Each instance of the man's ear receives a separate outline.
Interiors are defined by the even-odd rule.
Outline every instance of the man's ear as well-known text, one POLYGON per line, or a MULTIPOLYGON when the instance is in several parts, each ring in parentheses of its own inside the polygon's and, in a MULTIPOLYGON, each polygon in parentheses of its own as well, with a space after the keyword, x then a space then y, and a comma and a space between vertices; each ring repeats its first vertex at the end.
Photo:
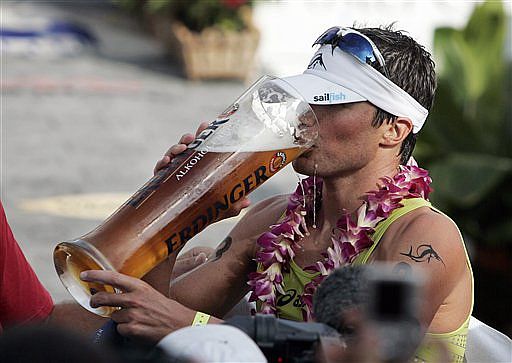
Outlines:
POLYGON ((391 123, 383 123, 382 127, 384 127, 384 132, 381 139, 381 145, 389 146, 392 147, 401 144, 407 136, 413 129, 412 121, 407 118, 399 117, 391 123))

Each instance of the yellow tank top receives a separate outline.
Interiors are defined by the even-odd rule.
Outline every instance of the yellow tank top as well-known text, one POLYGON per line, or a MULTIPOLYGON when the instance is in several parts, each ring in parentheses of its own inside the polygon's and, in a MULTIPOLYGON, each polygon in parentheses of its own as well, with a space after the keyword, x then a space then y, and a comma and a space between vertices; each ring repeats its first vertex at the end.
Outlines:
MULTIPOLYGON (((463 362, 470 316, 473 308, 473 275, 467 252, 464 245, 464 249, 466 256, 466 262, 470 270, 472 281, 472 294, 471 311, 464 323, 457 329, 451 332, 437 334, 431 333, 427 333, 425 339, 415 355, 415 362, 435 362, 439 361, 439 353, 437 347, 437 342, 441 341, 445 344, 451 356, 450 362, 458 363, 463 362)), ((278 293, 276 304, 278 317, 290 320, 299 321, 303 321, 302 309, 303 305, 300 300, 305 285, 311 281, 319 273, 310 273, 302 269, 292 260, 290 264, 290 271, 283 273, 283 284, 285 291, 284 295, 278 293)), ((402 200, 403 207, 394 210, 387 219, 382 221, 376 226, 375 231, 371 238, 374 243, 369 248, 358 255, 352 264, 358 265, 366 264, 386 231, 392 223, 402 216, 418 208, 427 206, 435 210, 444 215, 445 214, 436 209, 427 201, 421 198, 413 198, 402 200)), ((258 311, 261 305, 257 303, 258 311)), ((257 269, 261 269, 260 265, 257 269)))

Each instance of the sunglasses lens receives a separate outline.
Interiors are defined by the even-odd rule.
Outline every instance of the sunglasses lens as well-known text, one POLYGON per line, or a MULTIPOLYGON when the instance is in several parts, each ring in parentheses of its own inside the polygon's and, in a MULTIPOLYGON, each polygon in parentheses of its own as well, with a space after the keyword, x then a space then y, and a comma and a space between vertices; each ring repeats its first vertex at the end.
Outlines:
POLYGON ((385 76, 389 78, 389 75, 383 58, 379 51, 373 43, 373 42, 360 33, 349 28, 332 27, 324 32, 313 44, 314 45, 318 44, 323 45, 330 44, 334 53, 334 47, 339 47, 341 50, 346 52, 357 58, 362 62, 373 66, 380 65, 382 68, 385 76))
POLYGON ((314 45, 318 44, 322 45, 325 44, 331 44, 333 40, 337 35, 340 29, 339 27, 332 27, 323 33, 313 44, 314 45))
POLYGON ((348 33, 341 38, 337 45, 338 45, 340 49, 351 54, 356 57, 361 61, 368 64, 373 64, 376 60, 372 46, 366 39, 358 34, 354 33, 348 33))

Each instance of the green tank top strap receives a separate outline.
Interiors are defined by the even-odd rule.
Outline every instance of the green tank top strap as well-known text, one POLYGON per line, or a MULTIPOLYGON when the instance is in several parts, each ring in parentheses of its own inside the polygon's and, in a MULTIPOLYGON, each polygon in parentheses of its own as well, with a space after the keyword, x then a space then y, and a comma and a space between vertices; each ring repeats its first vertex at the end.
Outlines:
POLYGON ((412 198, 408 199, 404 199, 401 203, 403 207, 398 208, 393 211, 388 218, 380 222, 376 227, 374 232, 371 237, 373 244, 366 250, 360 253, 356 258, 353 263, 353 265, 359 265, 366 264, 369 258, 378 245, 381 239, 391 224, 404 215, 418 208, 427 206, 428 207, 432 207, 430 202, 422 198, 412 198))
POLYGON ((450 363, 460 363, 464 362, 464 356, 466 348, 467 336, 469 328, 469 322, 471 315, 469 315, 464 323, 457 329, 449 333, 426 333, 425 338, 415 354, 415 357, 418 362, 437 362, 441 360, 441 356, 439 344, 444 344, 448 354, 450 363))

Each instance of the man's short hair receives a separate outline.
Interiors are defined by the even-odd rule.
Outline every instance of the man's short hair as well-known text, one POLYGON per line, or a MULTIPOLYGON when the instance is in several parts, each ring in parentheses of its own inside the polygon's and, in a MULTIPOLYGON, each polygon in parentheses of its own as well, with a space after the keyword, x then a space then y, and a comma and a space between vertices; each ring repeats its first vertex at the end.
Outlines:
MULTIPOLYGON (((430 54, 424 47, 417 43, 414 39, 400 31, 393 30, 393 24, 382 28, 361 28, 356 30, 369 37, 375 44, 380 51, 384 58, 389 75, 389 79, 410 95, 424 107, 430 111, 433 105, 436 86, 435 66, 430 54)), ((403 142, 399 154, 401 157, 401 164, 405 164, 412 154, 416 141, 416 135, 411 132, 403 142)), ((379 127, 384 121, 393 122, 397 117, 379 108, 372 126, 379 127)), ((380 73, 384 74, 383 69, 379 66, 375 67, 380 73)))
POLYGON ((330 326, 337 330, 342 335, 349 335, 350 331, 345 324, 343 320, 344 313, 351 309, 358 308, 363 308, 367 301, 367 283, 364 277, 365 267, 349 265, 334 270, 319 286, 314 294, 313 303, 313 310, 316 321, 330 326))

